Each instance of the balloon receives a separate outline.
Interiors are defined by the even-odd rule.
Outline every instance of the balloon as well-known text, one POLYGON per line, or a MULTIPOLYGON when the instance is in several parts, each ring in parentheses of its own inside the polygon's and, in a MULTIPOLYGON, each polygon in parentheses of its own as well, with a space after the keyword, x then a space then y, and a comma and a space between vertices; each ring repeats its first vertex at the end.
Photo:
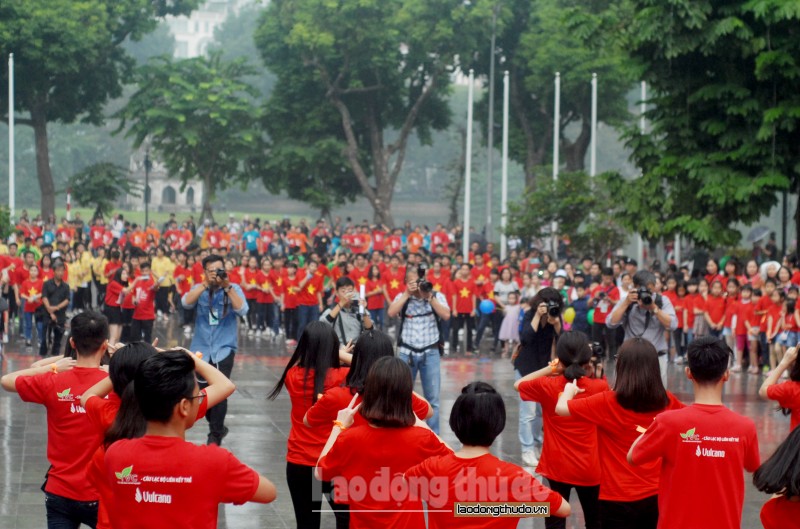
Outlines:
POLYGON ((594 313, 595 309, 591 309, 590 311, 589 309, 587 316, 587 320, 590 325, 593 325, 594 321, 594 313))
POLYGON ((480 312, 484 314, 490 314, 494 312, 495 308, 495 304, 491 300, 487 299, 480 302, 479 308, 480 312))
POLYGON ((564 321, 569 324, 572 324, 574 320, 576 313, 574 308, 572 307, 568 307, 565 311, 563 317, 564 321))

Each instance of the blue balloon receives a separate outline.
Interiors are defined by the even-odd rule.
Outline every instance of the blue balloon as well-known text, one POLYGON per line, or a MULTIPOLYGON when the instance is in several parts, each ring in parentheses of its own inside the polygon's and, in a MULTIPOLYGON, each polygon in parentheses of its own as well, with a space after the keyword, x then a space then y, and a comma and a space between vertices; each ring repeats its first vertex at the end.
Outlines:
POLYGON ((489 314, 493 313, 495 309, 495 305, 493 301, 487 299, 480 302, 479 306, 480 312, 484 314, 489 314))

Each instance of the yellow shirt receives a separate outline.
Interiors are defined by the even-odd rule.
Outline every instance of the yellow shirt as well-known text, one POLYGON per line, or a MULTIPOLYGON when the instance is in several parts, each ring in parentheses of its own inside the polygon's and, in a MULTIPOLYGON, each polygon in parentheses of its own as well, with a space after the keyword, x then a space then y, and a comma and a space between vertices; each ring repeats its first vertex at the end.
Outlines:
POLYGON ((164 281, 160 283, 160 287, 169 287, 174 285, 174 275, 175 265, 168 257, 164 256, 164 257, 154 257, 151 264, 151 269, 155 280, 164 276, 164 281))
POLYGON ((75 291, 79 287, 81 283, 82 271, 82 267, 79 261, 68 263, 66 264, 68 275, 68 283, 70 290, 75 291))
POLYGON ((92 269, 95 278, 97 282, 101 285, 105 285, 109 283, 109 279, 105 277, 105 266, 109 261, 104 257, 98 257, 93 258, 92 265, 92 269))

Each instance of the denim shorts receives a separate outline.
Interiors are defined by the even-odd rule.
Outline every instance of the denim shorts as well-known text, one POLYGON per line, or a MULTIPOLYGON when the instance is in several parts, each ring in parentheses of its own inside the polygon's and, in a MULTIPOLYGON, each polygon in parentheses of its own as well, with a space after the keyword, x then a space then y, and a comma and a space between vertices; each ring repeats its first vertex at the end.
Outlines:
POLYGON ((777 339, 777 343, 782 346, 791 347, 796 347, 798 340, 798 333, 794 331, 783 331, 778 334, 777 339))

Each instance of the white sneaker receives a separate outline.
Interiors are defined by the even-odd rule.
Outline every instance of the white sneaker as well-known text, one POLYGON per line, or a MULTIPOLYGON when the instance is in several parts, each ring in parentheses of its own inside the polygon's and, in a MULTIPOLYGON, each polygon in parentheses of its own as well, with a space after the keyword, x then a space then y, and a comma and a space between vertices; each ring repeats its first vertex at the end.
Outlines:
POLYGON ((535 451, 526 451, 522 453, 522 459, 524 466, 533 467, 535 468, 539 462, 534 452, 535 451))
POLYGON ((189 325, 184 325, 183 330, 184 334, 188 335, 191 334, 191 326, 189 325))
POLYGON ((257 338, 261 338, 262 336, 262 331, 260 330, 256 330, 255 333, 255 337, 257 338))
POLYGON ((251 328, 252 329, 248 329, 247 334, 249 336, 254 336, 255 332, 255 330, 251 328))

